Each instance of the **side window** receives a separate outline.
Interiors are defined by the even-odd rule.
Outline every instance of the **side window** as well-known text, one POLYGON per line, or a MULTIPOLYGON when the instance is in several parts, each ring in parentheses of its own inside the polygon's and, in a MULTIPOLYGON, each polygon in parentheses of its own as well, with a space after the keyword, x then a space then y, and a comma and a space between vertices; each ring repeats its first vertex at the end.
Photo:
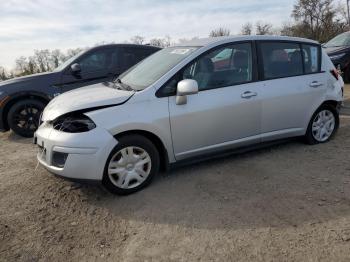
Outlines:
POLYGON ((184 69, 180 79, 193 79, 197 81, 200 90, 204 90, 235 85, 252 81, 252 73, 253 69, 252 62, 252 48, 250 43, 244 43, 242 44, 236 44, 216 49, 195 60, 184 69))
POLYGON ((82 72, 85 73, 97 71, 106 70, 110 67, 110 50, 106 49, 99 50, 90 53, 79 61, 79 63, 81 67, 82 72))
POLYGON ((314 45, 311 45, 303 44, 302 47, 304 58, 305 73, 307 74, 312 73, 316 73, 320 71, 320 65, 319 47, 314 45))
POLYGON ((303 67, 302 56, 299 44, 295 43, 268 42, 267 42, 260 44, 260 48, 262 56, 263 64, 264 79, 271 79, 278 78, 295 76, 303 74, 303 67))

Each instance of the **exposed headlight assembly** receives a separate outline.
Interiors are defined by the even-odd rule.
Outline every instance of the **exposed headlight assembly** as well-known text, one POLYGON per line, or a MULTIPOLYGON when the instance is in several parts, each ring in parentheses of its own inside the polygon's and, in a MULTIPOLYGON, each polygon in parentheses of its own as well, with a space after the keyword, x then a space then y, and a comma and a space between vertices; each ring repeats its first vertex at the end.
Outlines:
POLYGON ((342 54, 332 55, 330 57, 331 60, 336 60, 341 58, 347 54, 345 53, 340 53, 342 54))
POLYGON ((72 133, 78 133, 87 132, 95 128, 96 126, 95 124, 90 118, 83 114, 79 113, 72 113, 64 115, 63 115, 59 117, 52 122, 54 130, 55 129, 63 132, 72 133))

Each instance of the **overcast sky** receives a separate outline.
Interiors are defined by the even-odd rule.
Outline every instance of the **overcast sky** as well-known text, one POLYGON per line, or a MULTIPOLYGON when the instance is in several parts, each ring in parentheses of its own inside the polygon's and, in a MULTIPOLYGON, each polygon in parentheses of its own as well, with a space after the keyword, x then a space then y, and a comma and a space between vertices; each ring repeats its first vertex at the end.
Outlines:
POLYGON ((14 67, 14 60, 21 55, 27 56, 32 54, 34 49, 53 49, 58 48, 64 50, 71 48, 90 46, 100 42, 122 42, 128 40, 135 35, 142 35, 147 39, 169 35, 174 41, 180 38, 207 37, 211 30, 221 26, 230 29, 232 34, 238 34, 243 23, 250 22, 254 23, 259 20, 266 21, 278 27, 284 22, 289 21, 294 0, 159 0, 73 0, 0 0, 0 65, 10 68, 14 67))

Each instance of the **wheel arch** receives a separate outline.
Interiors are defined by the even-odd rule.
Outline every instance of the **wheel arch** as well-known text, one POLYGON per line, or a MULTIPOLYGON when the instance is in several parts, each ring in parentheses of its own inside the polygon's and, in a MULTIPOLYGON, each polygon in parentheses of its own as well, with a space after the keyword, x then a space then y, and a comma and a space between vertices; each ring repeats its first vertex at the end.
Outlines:
POLYGON ((113 136, 117 139, 121 137, 131 135, 140 135, 150 140, 156 147, 159 153, 160 161, 160 167, 162 171, 165 171, 169 169, 169 160, 168 151, 165 146, 162 140, 158 136, 153 133, 148 131, 135 129, 136 130, 130 130, 119 133, 113 136))
POLYGON ((46 105, 50 100, 47 95, 44 94, 39 92, 23 92, 13 95, 11 95, 10 98, 4 106, 2 113, 2 119, 5 129, 9 129, 8 122, 8 114, 11 107, 16 103, 22 100, 27 99, 33 99, 38 100, 46 105))

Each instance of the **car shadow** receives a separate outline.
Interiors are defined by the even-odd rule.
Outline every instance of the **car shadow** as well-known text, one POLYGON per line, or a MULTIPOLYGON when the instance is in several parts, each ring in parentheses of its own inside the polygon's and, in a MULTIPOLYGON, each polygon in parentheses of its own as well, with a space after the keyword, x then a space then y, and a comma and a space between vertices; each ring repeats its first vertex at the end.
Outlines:
POLYGON ((33 138, 25 138, 18 135, 11 131, 7 132, 9 133, 4 134, 3 139, 6 139, 11 142, 23 144, 31 144, 33 142, 33 138))
POLYGON ((347 183, 350 183, 350 164, 347 153, 350 145, 350 126, 346 125, 340 129, 335 139, 325 144, 314 146, 307 146, 299 142, 293 141, 259 150, 208 161, 179 168, 156 178, 152 185, 142 191, 132 195, 121 197, 110 194, 103 189, 92 186, 85 186, 81 189, 91 205, 108 209, 113 215, 129 220, 161 224, 178 225, 194 228, 209 229, 275 227, 297 227, 306 223, 313 224, 342 217, 350 213, 349 205, 350 191, 347 183), (99 201, 95 200, 98 194, 99 201))

